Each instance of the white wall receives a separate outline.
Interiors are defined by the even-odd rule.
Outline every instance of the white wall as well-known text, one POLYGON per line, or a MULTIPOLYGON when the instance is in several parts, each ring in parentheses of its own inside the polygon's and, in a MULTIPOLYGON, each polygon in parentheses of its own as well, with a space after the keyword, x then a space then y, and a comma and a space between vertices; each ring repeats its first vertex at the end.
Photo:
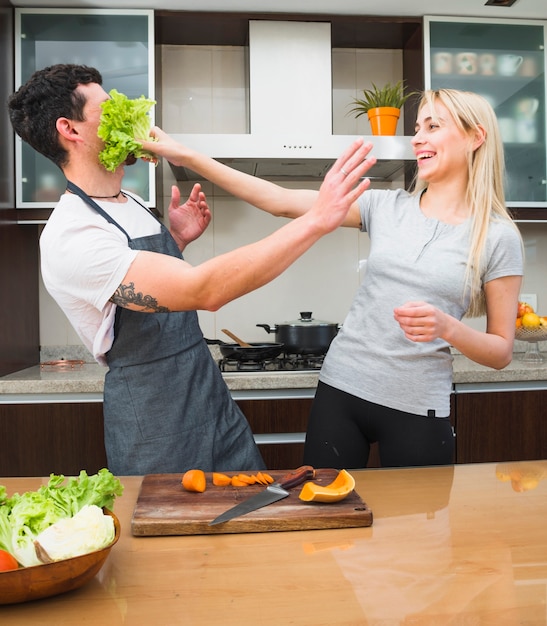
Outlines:
MULTIPOLYGON (((360 279, 360 264, 368 256, 368 236, 351 229, 341 229, 320 241, 280 277, 261 289, 225 306, 218 313, 200 312, 200 321, 205 337, 227 339, 220 330, 226 327, 248 341, 272 341, 274 337, 255 325, 259 323, 273 324, 296 319, 300 311, 312 311, 315 318, 338 323, 342 323, 360 279)), ((244 70, 244 49, 238 48, 199 47, 163 46, 162 51, 163 94, 162 125, 167 132, 246 132, 247 100, 244 70)), ((380 50, 368 51, 345 49, 333 52, 333 130, 335 134, 370 134, 366 115, 356 119, 346 114, 353 97, 373 82, 378 84, 399 79, 402 75, 401 51, 380 50)), ((264 237, 282 224, 282 220, 266 215, 206 183, 204 187, 213 213, 213 222, 204 235, 187 249, 185 259, 197 265, 213 256, 264 237)), ((523 292, 538 294, 538 310, 547 313, 547 224, 522 225, 527 255, 523 292)), ((81 344, 78 338, 57 306, 41 286, 40 299, 40 331, 42 347, 81 344)), ((168 206, 171 185, 176 182, 169 167, 163 167, 163 205, 168 206)), ((284 185, 317 187, 319 183, 301 183, 293 181, 284 185)), ((189 193, 190 184, 179 185, 183 193, 189 193)), ((403 123, 401 119, 397 133, 402 133, 403 123)), ((481 327, 483 320, 471 323, 481 327)), ((395 187, 404 183, 398 180, 395 187)))

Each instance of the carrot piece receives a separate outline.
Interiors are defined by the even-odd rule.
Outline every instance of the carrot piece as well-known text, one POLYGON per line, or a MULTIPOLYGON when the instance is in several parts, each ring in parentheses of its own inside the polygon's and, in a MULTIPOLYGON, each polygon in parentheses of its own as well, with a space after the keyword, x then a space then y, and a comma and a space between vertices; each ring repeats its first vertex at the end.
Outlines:
POLYGON ((254 476, 249 475, 245 474, 239 474, 238 477, 239 480, 249 485, 255 484, 256 480, 254 476))
POLYGON ((182 478, 182 485, 187 491, 196 492, 204 492, 206 489, 206 479, 205 474, 202 470, 198 469, 193 469, 187 471, 182 478))
POLYGON ((227 476, 226 474, 218 473, 214 472, 212 476, 212 481, 215 486, 227 486, 231 484, 231 477, 227 476))
POLYGON ((231 482, 232 486, 237 487, 243 487, 248 486, 248 483, 241 480, 240 480, 238 476, 233 476, 231 480, 231 482))
POLYGON ((272 477, 269 474, 261 472, 258 472, 256 476, 258 482, 259 482, 264 485, 272 484, 274 481, 272 477))

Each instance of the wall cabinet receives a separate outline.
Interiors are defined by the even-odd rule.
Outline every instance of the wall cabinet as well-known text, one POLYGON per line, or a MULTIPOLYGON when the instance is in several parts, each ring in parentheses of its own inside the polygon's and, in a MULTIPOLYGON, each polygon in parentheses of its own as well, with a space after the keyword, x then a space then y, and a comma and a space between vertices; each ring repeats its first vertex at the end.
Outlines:
MULTIPOLYGON (((17 9, 15 13, 15 49, 16 87, 25 82, 35 70, 58 63, 72 63, 89 65, 98 69, 103 77, 103 87, 107 92, 114 88, 131 98, 136 98, 142 95, 154 99, 154 50, 153 11, 86 9, 81 10, 43 9, 17 9)), ((16 143, 16 164, 17 178, 16 199, 17 207, 30 209, 53 207, 66 186, 66 181, 60 170, 49 160, 18 139, 16 143)), ((149 206, 155 206, 155 171, 153 165, 139 160, 135 165, 126 167, 124 187, 135 192, 145 199, 149 206)))
POLYGON ((547 22, 430 17, 424 20, 425 66, 425 88, 455 88, 481 93, 492 105, 496 113, 505 149, 506 171, 506 198, 508 207, 547 207, 547 170, 545 49, 547 22))

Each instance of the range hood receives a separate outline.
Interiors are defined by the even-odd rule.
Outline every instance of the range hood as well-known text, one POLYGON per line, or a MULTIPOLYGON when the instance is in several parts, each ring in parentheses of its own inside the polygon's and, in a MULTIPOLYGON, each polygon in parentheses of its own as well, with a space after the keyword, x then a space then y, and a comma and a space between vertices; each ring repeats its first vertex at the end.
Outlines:
MULTIPOLYGON (((355 140, 353 135, 332 135, 332 72, 331 25, 327 22, 259 21, 250 20, 249 25, 249 80, 250 132, 246 134, 173 134, 176 140, 235 168, 263 178, 313 180, 323 178, 336 159, 355 140)), ((409 138, 402 136, 372 137, 377 164, 368 172, 371 179, 392 180, 401 174, 406 160, 414 160, 409 138)), ((197 174, 188 169, 171 166, 177 178, 182 181, 201 180, 197 174)))

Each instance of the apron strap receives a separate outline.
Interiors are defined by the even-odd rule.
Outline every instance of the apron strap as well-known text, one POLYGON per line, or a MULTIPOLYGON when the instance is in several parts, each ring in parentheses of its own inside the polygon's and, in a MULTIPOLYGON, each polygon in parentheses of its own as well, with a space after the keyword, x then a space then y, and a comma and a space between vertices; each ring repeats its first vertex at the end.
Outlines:
POLYGON ((115 226, 124 233, 128 240, 131 241, 131 238, 121 225, 120 225, 105 211, 90 197, 80 188, 72 182, 67 180, 67 184, 66 189, 72 193, 78 196, 87 204, 91 207, 107 220, 110 223, 115 226))

